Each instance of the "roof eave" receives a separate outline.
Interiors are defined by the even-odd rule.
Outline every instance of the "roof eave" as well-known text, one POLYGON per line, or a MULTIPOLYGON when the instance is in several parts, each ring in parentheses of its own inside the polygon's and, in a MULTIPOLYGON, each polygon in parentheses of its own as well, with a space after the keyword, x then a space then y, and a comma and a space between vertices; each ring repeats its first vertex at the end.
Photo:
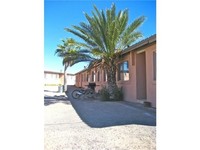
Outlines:
MULTIPOLYGON (((138 50, 137 49, 148 44, 150 44, 156 41, 156 34, 155 34, 151 36, 133 45, 123 50, 121 54, 122 54, 122 55, 134 50, 138 50)), ((74 74, 76 75, 80 73, 84 72, 88 70, 88 68, 86 68, 74 74)))
POLYGON ((152 35, 152 36, 141 41, 131 46, 126 49, 125 48, 122 52, 122 54, 124 54, 137 49, 148 44, 150 44, 156 41, 156 34, 152 35))

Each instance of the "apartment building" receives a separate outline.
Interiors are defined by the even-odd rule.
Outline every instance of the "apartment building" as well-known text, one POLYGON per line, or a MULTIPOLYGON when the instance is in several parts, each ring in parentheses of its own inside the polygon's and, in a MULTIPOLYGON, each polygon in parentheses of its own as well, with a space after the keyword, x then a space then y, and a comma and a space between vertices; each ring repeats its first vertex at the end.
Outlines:
POLYGON ((67 73, 65 77, 66 77, 66 81, 64 78, 64 73, 60 72, 48 71, 44 71, 44 90, 53 91, 59 91, 61 86, 63 86, 65 83, 63 82, 66 82, 66 85, 65 89, 67 89, 67 85, 75 85, 75 75, 70 73, 67 73))
POLYGON ((63 86, 64 84, 64 73, 60 72, 48 71, 44 71, 44 90, 53 91, 57 91, 59 90, 59 86, 63 86))
MULTIPOLYGON (((152 107, 156 107, 156 35, 152 35, 154 36, 149 37, 129 47, 122 52, 122 59, 118 63, 118 70, 116 74, 117 84, 120 87, 122 87, 124 94, 124 100, 126 101, 143 103, 144 102, 150 102, 152 107)), ((96 86, 95 90, 97 91, 101 89, 101 87, 107 85, 107 75, 105 71, 100 68, 101 67, 96 66, 89 70, 85 69, 75 74, 76 76, 76 86, 81 87, 86 87, 89 82, 95 82, 97 86, 96 86)))

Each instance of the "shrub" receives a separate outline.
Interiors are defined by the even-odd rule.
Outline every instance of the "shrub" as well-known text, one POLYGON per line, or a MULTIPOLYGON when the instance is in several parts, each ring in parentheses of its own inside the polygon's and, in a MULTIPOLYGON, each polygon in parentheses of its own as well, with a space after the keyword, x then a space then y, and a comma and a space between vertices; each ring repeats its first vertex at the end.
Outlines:
POLYGON ((122 88, 117 87, 117 88, 114 89, 113 94, 113 96, 115 97, 111 98, 108 88, 106 86, 102 87, 102 88, 99 93, 100 93, 101 100, 106 101, 114 100, 115 101, 122 101, 123 99, 123 93, 122 88))
POLYGON ((114 94, 113 92, 114 96, 114 100, 118 101, 122 101, 123 99, 123 91, 121 86, 121 88, 117 87, 114 89, 114 94))
POLYGON ((110 95, 108 90, 105 85, 104 87, 102 87, 100 91, 99 91, 101 99, 101 100, 105 101, 109 101, 110 99, 110 95))

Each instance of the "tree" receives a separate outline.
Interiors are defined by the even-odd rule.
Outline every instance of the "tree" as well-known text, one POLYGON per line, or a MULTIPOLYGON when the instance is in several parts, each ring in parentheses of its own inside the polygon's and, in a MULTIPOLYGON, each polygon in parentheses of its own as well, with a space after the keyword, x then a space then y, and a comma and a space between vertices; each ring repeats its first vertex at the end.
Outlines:
MULTIPOLYGON (((67 28, 64 29, 80 38, 85 42, 79 43, 81 42, 76 42, 79 46, 88 50, 87 56, 95 59, 91 59, 91 64, 99 63, 103 66, 107 73, 107 77, 109 93, 113 96, 114 89, 117 87, 116 80, 117 62, 120 58, 121 52, 128 46, 135 42, 138 38, 142 37, 142 33, 139 31, 137 31, 138 27, 144 22, 145 18, 144 16, 139 17, 134 20, 129 26, 128 23, 128 9, 123 10, 116 13, 116 9, 115 4, 112 4, 111 9, 108 9, 104 12, 103 10, 99 11, 95 5, 94 7, 94 11, 92 11, 92 16, 89 16, 86 12, 85 14, 86 20, 87 18, 88 23, 80 22, 79 26, 73 25, 73 29, 67 28)), ((78 60, 79 58, 78 54, 76 55, 78 60)), ((80 54, 80 59, 82 57, 80 54)))
POLYGON ((63 62, 64 70, 64 89, 66 92, 67 88, 67 75, 66 71, 69 66, 73 66, 75 64, 79 62, 86 61, 91 61, 95 58, 90 57, 88 53, 90 52, 88 50, 80 49, 80 44, 78 44, 75 40, 71 38, 67 38, 66 40, 62 40, 62 44, 57 45, 57 50, 56 48, 55 54, 63 59, 62 64, 63 62))

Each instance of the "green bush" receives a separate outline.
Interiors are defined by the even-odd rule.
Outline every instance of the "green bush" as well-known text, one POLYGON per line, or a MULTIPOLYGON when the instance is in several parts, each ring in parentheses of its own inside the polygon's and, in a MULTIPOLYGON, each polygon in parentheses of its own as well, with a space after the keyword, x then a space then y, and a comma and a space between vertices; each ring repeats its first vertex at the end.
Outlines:
POLYGON ((104 87, 102 87, 100 91, 99 91, 101 99, 101 100, 105 101, 109 101, 110 99, 110 95, 108 90, 105 85, 104 87))
POLYGON ((99 93, 100 93, 101 100, 106 101, 114 100, 115 101, 122 101, 123 99, 123 93, 122 88, 117 87, 117 88, 114 89, 113 94, 113 96, 115 97, 111 98, 108 88, 104 86, 103 88, 102 86, 102 88, 99 93))
POLYGON ((118 101, 122 101, 123 99, 123 91, 121 86, 121 88, 117 87, 118 88, 115 88, 113 95, 114 93, 114 100, 118 101))

